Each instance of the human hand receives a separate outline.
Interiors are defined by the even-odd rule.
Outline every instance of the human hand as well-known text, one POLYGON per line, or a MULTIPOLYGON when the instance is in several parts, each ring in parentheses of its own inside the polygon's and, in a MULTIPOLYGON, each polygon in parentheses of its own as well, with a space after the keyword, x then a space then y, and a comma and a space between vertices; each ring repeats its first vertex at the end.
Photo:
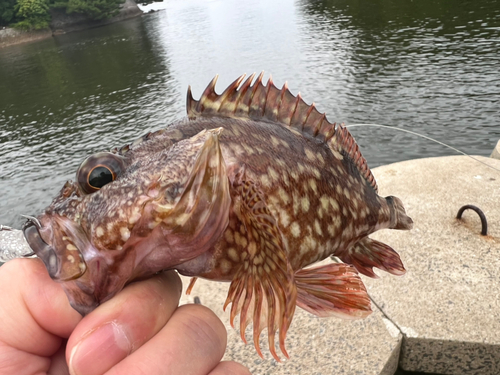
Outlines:
POLYGON ((115 374, 191 374, 195 375, 250 374, 246 368, 235 362, 220 362, 226 347, 227 333, 222 323, 212 311, 200 305, 186 305, 178 307, 181 290, 181 281, 175 272, 165 272, 146 280, 130 284, 113 298, 100 306, 83 318, 71 307, 61 286, 51 280, 42 262, 37 259, 19 259, 8 262, 0 268, 0 375, 23 374, 70 374, 74 375, 115 374))

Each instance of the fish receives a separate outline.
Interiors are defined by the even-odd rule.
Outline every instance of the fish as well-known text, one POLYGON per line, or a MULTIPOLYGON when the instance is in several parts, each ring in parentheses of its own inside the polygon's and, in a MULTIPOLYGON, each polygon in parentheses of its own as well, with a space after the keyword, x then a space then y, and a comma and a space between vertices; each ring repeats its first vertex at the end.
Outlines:
POLYGON ((279 90, 270 77, 265 85, 262 74, 241 75, 219 95, 215 90, 218 75, 207 86, 199 100, 195 100, 189 86, 187 97, 187 116, 157 131, 148 133, 124 147, 95 153, 84 160, 77 169, 75 181, 68 181, 42 214, 24 223, 23 232, 32 250, 44 263, 50 276, 61 284, 73 308, 84 316, 115 295, 128 283, 171 269, 192 278, 188 290, 192 289, 197 278, 231 283, 223 309, 231 305, 230 320, 232 327, 237 316, 242 340, 246 343, 245 330, 252 323, 255 350, 263 358, 259 340, 260 333, 267 328, 269 352, 279 362, 275 340, 286 359, 285 339, 297 306, 317 316, 359 319, 371 314, 370 300, 359 273, 374 277, 373 266, 398 276, 406 272, 399 255, 389 246, 368 237, 372 233, 383 228, 409 230, 413 223, 399 198, 378 196, 376 182, 355 140, 343 124, 332 123, 312 105, 306 104, 300 94, 293 95, 286 84, 279 90), (342 262, 310 266, 331 256, 337 256, 342 262))

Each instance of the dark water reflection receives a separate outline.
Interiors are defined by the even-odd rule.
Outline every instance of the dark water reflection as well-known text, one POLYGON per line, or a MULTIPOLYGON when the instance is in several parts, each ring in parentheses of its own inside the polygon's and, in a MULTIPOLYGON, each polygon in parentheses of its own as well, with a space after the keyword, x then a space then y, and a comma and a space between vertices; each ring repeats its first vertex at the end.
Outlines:
MULTIPOLYGON (((72 177, 82 159, 90 153, 128 143, 147 131, 160 128, 184 114, 185 89, 192 84, 195 96, 199 96, 206 83, 217 73, 221 74, 218 87, 222 88, 243 72, 269 71, 278 85, 287 80, 293 93, 300 91, 307 102, 315 101, 319 109, 327 112, 329 119, 349 123, 380 123, 420 132, 473 154, 488 155, 500 136, 500 1, 370 0, 333 1, 279 0, 217 1, 190 0, 165 2, 166 11, 101 28, 63 35, 41 42, 0 49, 0 224, 20 226, 19 213, 36 213, 46 206, 67 179, 72 177)), ((352 128, 371 167, 413 158, 454 154, 451 150, 405 134, 370 128, 352 128)))

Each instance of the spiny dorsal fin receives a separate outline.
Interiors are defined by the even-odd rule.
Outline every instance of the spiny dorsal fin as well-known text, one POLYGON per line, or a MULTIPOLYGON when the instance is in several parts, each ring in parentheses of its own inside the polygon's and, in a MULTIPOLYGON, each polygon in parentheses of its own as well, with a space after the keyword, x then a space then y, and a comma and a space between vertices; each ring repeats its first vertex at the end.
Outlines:
POLYGON ((365 159, 362 155, 356 142, 348 130, 342 125, 331 123, 326 119, 326 115, 319 112, 315 107, 314 103, 310 105, 304 102, 300 94, 294 96, 288 89, 286 82, 281 89, 277 88, 270 77, 266 86, 262 81, 264 73, 263 71, 252 84, 255 74, 250 75, 242 84, 245 75, 240 76, 219 95, 214 91, 218 76, 213 79, 207 87, 198 101, 194 100, 189 86, 187 96, 187 113, 190 120, 200 117, 215 116, 237 118, 246 118, 258 121, 270 121, 294 128, 302 132, 323 140, 329 147, 338 152, 342 150, 352 159, 360 173, 373 188, 377 191, 377 185, 365 159))

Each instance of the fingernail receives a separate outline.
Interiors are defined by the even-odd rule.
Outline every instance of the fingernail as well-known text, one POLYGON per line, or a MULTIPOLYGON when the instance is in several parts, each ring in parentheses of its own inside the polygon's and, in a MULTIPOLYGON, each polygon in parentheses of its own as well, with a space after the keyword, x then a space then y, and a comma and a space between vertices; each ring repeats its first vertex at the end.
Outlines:
POLYGON ((131 351, 132 347, 130 341, 124 331, 122 326, 115 322, 109 322, 93 331, 81 340, 73 349, 70 356, 69 365, 70 375, 91 375, 104 373, 128 355, 131 351))

